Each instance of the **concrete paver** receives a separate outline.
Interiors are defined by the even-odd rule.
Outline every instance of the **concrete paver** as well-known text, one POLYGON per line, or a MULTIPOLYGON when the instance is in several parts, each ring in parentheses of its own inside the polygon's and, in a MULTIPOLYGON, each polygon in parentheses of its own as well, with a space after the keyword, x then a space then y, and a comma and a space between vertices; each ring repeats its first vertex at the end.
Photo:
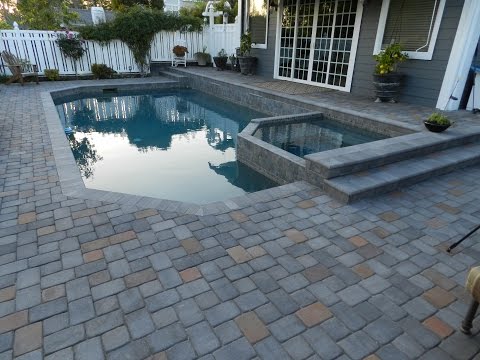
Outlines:
MULTIPOLYGON (((229 359, 276 358, 387 358, 393 354, 400 358, 472 358, 480 352, 478 334, 468 337, 457 331, 470 299, 462 294, 467 270, 480 261, 480 235, 474 235, 451 254, 445 252, 445 245, 467 232, 476 224, 480 212, 479 165, 459 170, 395 192, 344 206, 307 184, 300 185, 293 191, 277 198, 260 197, 233 210, 218 211, 206 216, 160 210, 63 195, 58 175, 60 166, 55 160, 39 92, 67 86, 91 84, 95 82, 73 81, 64 83, 0 87, 0 310, 0 359, 15 356, 55 359, 181 358, 229 359)), ((402 119, 425 110, 406 105, 408 112, 394 117, 402 119)), ((371 111, 381 115, 395 110, 382 104, 371 111)))

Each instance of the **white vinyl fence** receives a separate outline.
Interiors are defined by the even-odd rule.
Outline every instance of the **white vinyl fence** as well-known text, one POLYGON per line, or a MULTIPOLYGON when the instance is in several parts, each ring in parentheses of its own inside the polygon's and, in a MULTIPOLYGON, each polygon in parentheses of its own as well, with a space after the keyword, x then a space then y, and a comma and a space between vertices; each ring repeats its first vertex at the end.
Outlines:
MULTIPOLYGON (((209 53, 214 57, 223 47, 229 55, 235 52, 235 48, 239 46, 240 37, 238 24, 222 24, 210 26, 205 26, 203 31, 197 32, 161 32, 156 35, 151 45, 151 62, 169 62, 172 57, 172 49, 177 44, 187 46, 188 50, 187 61, 195 61, 194 54, 206 46, 209 53)), ((41 75, 45 69, 58 69, 61 75, 75 75, 73 61, 63 55, 56 42, 58 32, 51 31, 13 30, 0 30, 0 52, 6 50, 20 58, 38 66, 41 75)), ((105 64, 119 73, 134 73, 138 72, 133 55, 125 43, 116 40, 103 45, 94 41, 86 41, 85 46, 87 50, 83 57, 77 62, 78 74, 90 73, 92 63, 105 64)), ((10 72, 0 58, 0 74, 10 75, 10 72)))

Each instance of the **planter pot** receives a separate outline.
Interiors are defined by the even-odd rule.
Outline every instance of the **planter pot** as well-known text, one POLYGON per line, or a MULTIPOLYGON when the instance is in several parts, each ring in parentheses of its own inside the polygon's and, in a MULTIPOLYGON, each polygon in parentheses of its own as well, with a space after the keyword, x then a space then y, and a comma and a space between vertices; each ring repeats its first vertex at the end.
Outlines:
POLYGON ((398 73, 389 73, 384 75, 374 74, 373 77, 373 83, 375 88, 376 102, 395 102, 399 92, 403 75, 398 73))
POLYGON ((444 131, 451 126, 450 125, 442 125, 434 123, 431 123, 427 121, 424 121, 424 124, 427 129, 432 132, 439 133, 444 131))
POLYGON ((254 75, 256 67, 257 59, 256 57, 248 56, 239 56, 238 59, 240 67, 240 70, 243 75, 254 75))
POLYGON ((185 51, 181 52, 183 51, 178 51, 174 52, 174 55, 177 57, 183 57, 187 54, 186 53, 185 51))
POLYGON ((226 69, 227 67, 227 65, 228 57, 213 57, 214 62, 217 68, 217 70, 222 70, 222 71, 226 69))
POLYGON ((198 53, 196 56, 197 62, 199 66, 206 66, 208 62, 209 58, 209 56, 208 54, 198 53))

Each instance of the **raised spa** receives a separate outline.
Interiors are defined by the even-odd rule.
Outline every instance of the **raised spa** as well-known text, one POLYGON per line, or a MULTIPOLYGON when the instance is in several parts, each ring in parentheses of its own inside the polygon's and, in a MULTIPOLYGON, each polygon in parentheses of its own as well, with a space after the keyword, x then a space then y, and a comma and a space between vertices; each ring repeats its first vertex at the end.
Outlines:
POLYGON ((254 136, 259 139, 282 149, 290 153, 300 157, 310 154, 345 147, 366 143, 387 138, 385 135, 357 127, 346 124, 339 123, 323 115, 316 116, 302 122, 284 123, 286 122, 274 123, 259 127, 254 133, 254 136))

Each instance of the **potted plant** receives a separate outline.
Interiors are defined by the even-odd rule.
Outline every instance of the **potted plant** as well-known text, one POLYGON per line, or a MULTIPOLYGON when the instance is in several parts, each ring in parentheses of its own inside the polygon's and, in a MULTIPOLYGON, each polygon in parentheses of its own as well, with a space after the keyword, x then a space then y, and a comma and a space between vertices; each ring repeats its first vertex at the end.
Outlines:
POLYGON ((188 51, 187 47, 179 45, 176 45, 172 50, 175 56, 178 57, 184 57, 188 52, 188 51))
POLYGON ((377 98, 375 102, 395 102, 401 83, 402 74, 398 73, 397 70, 398 64, 408 59, 408 55, 402 52, 401 44, 395 43, 390 45, 384 50, 382 50, 379 54, 374 55, 377 65, 376 63, 375 71, 373 76, 374 80, 375 93, 377 98))
POLYGON ((235 71, 239 70, 239 67, 237 63, 238 61, 236 55, 232 53, 229 57, 229 59, 231 64, 231 68, 234 72, 235 71))
POLYGON ((240 43, 240 56, 238 56, 239 63, 240 67, 240 70, 243 75, 252 75, 255 73, 255 69, 257 61, 257 57, 250 56, 250 53, 252 45, 252 41, 250 32, 246 32, 241 36, 240 43))
POLYGON ((206 66, 209 61, 210 63, 210 54, 206 52, 207 47, 205 46, 203 46, 203 50, 194 54, 197 60, 198 65, 201 66, 206 66))
POLYGON ((438 113, 432 113, 427 120, 424 121, 424 124, 427 129, 432 132, 436 132, 437 133, 445 131, 448 127, 450 127, 452 123, 448 118, 448 117, 442 114, 438 113))
POLYGON ((216 67, 217 67, 217 70, 225 70, 227 66, 228 57, 226 51, 223 49, 221 49, 218 53, 216 57, 213 57, 214 62, 216 67))

